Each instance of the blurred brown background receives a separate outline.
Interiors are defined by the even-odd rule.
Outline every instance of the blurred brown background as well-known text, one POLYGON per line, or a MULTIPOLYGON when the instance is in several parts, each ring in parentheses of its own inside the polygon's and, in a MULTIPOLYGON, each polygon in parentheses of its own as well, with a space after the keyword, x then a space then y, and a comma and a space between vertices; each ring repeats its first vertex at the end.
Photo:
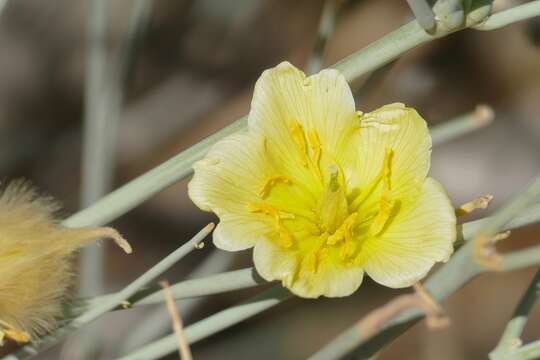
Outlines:
MULTIPOLYGON (((248 112, 253 83, 261 71, 286 59, 303 68, 315 44, 322 1, 258 0, 162 0, 154 2, 151 20, 143 36, 128 86, 120 126, 114 182, 117 187, 147 170, 248 112)), ((488 192, 496 196, 490 211, 521 190, 540 168, 540 21, 536 19, 493 32, 463 31, 407 53, 368 95, 358 99, 357 107, 365 112, 387 103, 398 101, 416 107, 432 126, 474 108, 477 103, 488 103, 496 110, 496 121, 492 126, 433 149, 432 174, 445 185, 456 205, 488 192)), ((77 211, 80 185, 81 132, 86 46, 85 32, 90 0, 20 0, 9 2, 0 19, 0 173, 3 179, 25 176, 64 203, 67 212, 77 211)), ((308 301, 295 299, 193 346, 195 359, 304 359, 348 326, 398 293, 367 280, 355 296, 343 299, 308 301)), ((528 270, 509 274, 490 274, 475 280, 444 303, 453 323, 448 329, 431 333, 422 322, 382 353, 381 359, 482 359, 493 348, 533 272, 528 270)), ((114 222, 132 243, 136 252, 129 257, 108 246, 107 286, 111 292, 126 284, 194 234, 213 217, 198 210, 186 196, 186 181, 182 181, 114 222)), ((404 1, 348 1, 343 4, 325 55, 325 64, 331 64, 401 25, 411 14, 404 1)), ((119 312, 101 319, 105 344, 104 358, 112 358, 171 330, 165 306, 119 312)), ((178 264, 165 276, 171 281, 250 266, 250 252, 235 254, 216 252, 210 245, 178 264)), ((187 324, 235 303, 259 290, 255 289, 178 303, 187 324)), ((117 0, 109 2, 109 45, 112 54, 126 30, 133 1, 117 0)), ((538 243, 537 226, 514 232, 509 241, 517 246, 538 243)), ((540 338, 539 308, 529 321, 525 341, 540 338)), ((68 355, 58 347, 47 354, 52 359, 68 355)), ((520 3, 516 1, 494 2, 502 7, 520 3)))

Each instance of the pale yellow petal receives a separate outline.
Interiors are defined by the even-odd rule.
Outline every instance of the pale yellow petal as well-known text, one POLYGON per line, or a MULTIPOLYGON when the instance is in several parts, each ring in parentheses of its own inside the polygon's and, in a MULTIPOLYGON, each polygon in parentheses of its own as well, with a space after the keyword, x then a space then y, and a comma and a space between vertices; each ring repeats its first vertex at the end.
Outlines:
POLYGON ((306 162, 304 153, 309 153, 313 159, 319 156, 315 153, 320 143, 320 167, 324 175, 328 166, 335 163, 337 155, 346 146, 353 131, 358 124, 355 112, 354 100, 349 87, 343 76, 337 70, 324 70, 317 74, 309 77, 289 63, 283 62, 276 67, 265 71, 256 83, 249 119, 250 130, 262 134, 266 137, 268 150, 282 165, 288 174, 293 174, 306 184, 312 181, 313 173, 299 165, 306 162))
POLYGON ((307 257, 301 257, 296 253, 278 246, 266 239, 261 239, 256 245, 254 251, 254 263, 259 274, 268 281, 278 280, 294 294, 304 298, 317 298, 321 296, 332 297, 342 297, 350 295, 356 291, 362 282, 364 272, 361 267, 345 265, 338 261, 323 258, 318 265, 315 272, 310 265, 307 257))
POLYGON ((260 238, 256 244, 253 253, 253 259, 256 270, 261 277, 268 281, 280 280, 284 286, 289 288, 297 276, 297 271, 299 262, 299 258, 291 251, 277 245, 271 240, 264 238, 260 238))
POLYGON ((410 286, 425 276, 436 262, 447 261, 453 251, 453 243, 456 237, 456 221, 453 207, 444 190, 438 182, 431 178, 427 178, 421 188, 421 193, 415 202, 404 202, 400 205, 395 218, 391 219, 387 227, 379 237, 371 237, 364 242, 361 249, 362 257, 359 261, 359 265, 363 267, 368 275, 377 282, 388 287, 396 288, 410 286))
POLYGON ((263 235, 271 229, 272 225, 269 218, 251 213, 248 208, 249 203, 257 203, 260 199, 258 195, 261 186, 271 171, 267 166, 261 152, 262 148, 260 138, 251 134, 238 133, 221 140, 213 146, 205 158, 194 164, 195 173, 188 186, 188 193, 193 202, 201 209, 207 211, 213 211, 221 219, 214 233, 214 240, 217 247, 233 251, 245 249, 253 246, 257 238, 263 235))
MULTIPOLYGON (((431 148, 431 140, 425 120, 414 109, 406 107, 402 104, 390 104, 374 111, 363 115, 360 120, 361 128, 354 140, 357 144, 357 154, 351 151, 343 161, 347 163, 355 163, 354 171, 348 178, 348 184, 350 188, 360 192, 365 191, 374 180, 380 175, 386 153, 391 149, 392 155, 390 166, 390 176, 391 198, 396 199, 416 196, 423 183, 429 169, 431 148)), ((369 208, 380 199, 382 192, 382 182, 369 197, 365 204, 369 208)))

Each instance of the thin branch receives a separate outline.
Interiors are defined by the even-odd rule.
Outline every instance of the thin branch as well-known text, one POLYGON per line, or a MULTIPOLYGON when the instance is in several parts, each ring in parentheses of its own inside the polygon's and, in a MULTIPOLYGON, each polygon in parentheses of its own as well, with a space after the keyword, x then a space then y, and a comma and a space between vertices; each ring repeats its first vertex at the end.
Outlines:
POLYGON ((478 230, 474 237, 474 244, 473 248, 474 258, 479 264, 492 270, 496 270, 500 267, 500 263, 502 258, 497 252, 494 245, 494 236, 503 230, 512 219, 524 209, 535 203, 540 196, 540 174, 526 190, 499 210, 483 227, 478 230))
MULTIPOLYGON (((186 280, 175 284, 170 287, 171 294, 175 300, 179 300, 216 294, 237 290, 258 286, 268 282, 259 277, 252 267, 243 269, 221 273, 205 277, 186 280)), ((122 306, 122 308, 162 303, 163 299, 163 290, 152 288, 142 290, 126 300, 126 306, 122 306)), ((115 294, 110 294, 88 300, 88 308, 96 306, 117 295, 115 294)))
POLYGON ((171 317, 173 327, 176 339, 178 346, 180 358, 182 360, 192 360, 192 356, 190 348, 188 343, 183 332, 183 327, 181 319, 178 313, 174 299, 172 295, 168 281, 161 281, 160 285, 163 289, 165 299, 168 311, 171 317))
POLYGON ((469 133, 487 126, 493 122, 495 114, 492 108, 488 105, 480 104, 471 112, 463 114, 440 125, 435 126, 430 129, 432 140, 434 145, 445 143, 469 133))
POLYGON ((533 342, 523 346, 510 353, 508 357, 504 360, 532 360, 540 358, 540 339, 533 342))
POLYGON ((494 14, 487 19, 486 21, 474 26, 474 29, 484 31, 496 30, 519 21, 538 16, 540 16, 540 0, 535 0, 494 14))
POLYGON ((313 51, 306 66, 306 74, 313 74, 317 72, 321 69, 323 63, 323 59, 327 42, 331 36, 333 32, 338 11, 337 0, 325 0, 320 18, 316 43, 313 51))
MULTIPOLYGON (((93 0, 89 2, 91 8, 88 20, 87 38, 88 46, 88 58, 86 66, 85 83, 85 96, 83 126, 83 141, 81 175, 81 204, 83 208, 88 206, 106 194, 110 189, 112 181, 114 166, 114 147, 116 126, 108 121, 107 97, 105 95, 107 87, 107 36, 108 4, 107 0, 93 0)), ((93 245, 81 250, 80 273, 80 293, 87 295, 103 292, 104 268, 104 247, 93 245)))
POLYGON ((540 287, 540 269, 536 273, 527 289, 523 295, 511 319, 506 326, 502 336, 494 350, 490 353, 489 357, 493 360, 501 359, 506 359, 511 352, 521 346, 521 336, 527 322, 529 314, 533 307, 539 295, 540 287))
POLYGON ((436 24, 435 20, 435 16, 430 6, 426 0, 407 0, 407 2, 418 22, 422 27, 425 31, 429 32, 434 29, 436 24))

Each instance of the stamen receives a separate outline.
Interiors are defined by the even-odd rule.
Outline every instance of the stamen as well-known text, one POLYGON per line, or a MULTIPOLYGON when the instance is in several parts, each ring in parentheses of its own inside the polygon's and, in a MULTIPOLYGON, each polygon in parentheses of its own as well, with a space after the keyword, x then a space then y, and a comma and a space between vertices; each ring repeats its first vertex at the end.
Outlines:
POLYGON ((265 182, 259 191, 258 194, 259 197, 264 198, 266 197, 272 188, 274 186, 279 183, 290 184, 292 183, 289 177, 282 175, 273 175, 273 176, 266 177, 265 182))
POLYGON ((250 212, 260 212, 273 217, 275 222, 275 228, 279 235, 281 245, 287 248, 291 247, 293 244, 293 236, 289 231, 284 225, 282 221, 284 219, 293 219, 295 218, 294 214, 283 212, 270 205, 262 203, 249 203, 248 208, 250 212))
POLYGON ((293 121, 292 125, 291 125, 289 130, 293 140, 295 143, 300 153, 301 160, 303 165, 307 167, 308 161, 307 152, 307 148, 302 127, 297 121, 293 121))
POLYGON ((340 251, 340 256, 342 260, 345 260, 351 257, 354 253, 356 249, 356 244, 351 240, 347 240, 342 247, 340 251))
POLYGON ((329 245, 334 245, 338 243, 343 240, 352 241, 353 229, 356 221, 357 213, 356 211, 348 216, 339 228, 330 236, 328 238, 326 242, 329 245))
POLYGON ((312 151, 312 157, 311 159, 316 172, 320 179, 322 176, 319 165, 320 160, 322 151, 320 141, 317 133, 314 129, 310 129, 308 133, 308 139, 310 147, 312 151))
POLYGON ((386 148, 383 163, 381 176, 383 181, 383 194, 380 200, 379 205, 379 211, 370 227, 370 233, 376 237, 383 229, 390 217, 393 209, 395 205, 395 201, 391 200, 391 192, 390 194, 391 186, 390 182, 391 176, 391 161, 393 154, 392 148, 386 148))

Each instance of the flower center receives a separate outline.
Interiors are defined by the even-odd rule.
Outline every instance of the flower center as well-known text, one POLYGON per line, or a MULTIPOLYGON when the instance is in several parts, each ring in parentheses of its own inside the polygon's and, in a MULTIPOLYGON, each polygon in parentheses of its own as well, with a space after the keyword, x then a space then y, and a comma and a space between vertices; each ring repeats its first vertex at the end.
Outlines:
MULTIPOLYGON (((272 192, 278 187, 297 188, 301 185, 294 178, 294 173, 291 177, 280 174, 268 176, 261 185, 257 195, 262 201, 248 204, 248 211, 255 213, 261 213, 272 222, 274 234, 270 236, 282 247, 295 249, 311 271, 316 272, 322 259, 331 254, 336 254, 343 262, 359 261, 361 238, 367 236, 379 236, 384 230, 396 205, 391 195, 391 163, 393 155, 392 149, 386 148, 380 172, 370 183, 366 185, 356 197, 348 200, 344 175, 337 165, 331 165, 328 169, 328 182, 318 191, 317 208, 298 208, 299 201, 295 201, 292 189, 290 193, 272 192), (378 209, 371 211, 360 208, 382 183, 382 194, 378 202, 378 209), (371 223, 368 228, 364 227, 367 223, 371 223)), ((297 121, 293 121, 289 132, 300 158, 300 166, 308 169, 322 186, 325 182, 320 167, 322 151, 318 133, 313 128, 306 132, 297 121)))

